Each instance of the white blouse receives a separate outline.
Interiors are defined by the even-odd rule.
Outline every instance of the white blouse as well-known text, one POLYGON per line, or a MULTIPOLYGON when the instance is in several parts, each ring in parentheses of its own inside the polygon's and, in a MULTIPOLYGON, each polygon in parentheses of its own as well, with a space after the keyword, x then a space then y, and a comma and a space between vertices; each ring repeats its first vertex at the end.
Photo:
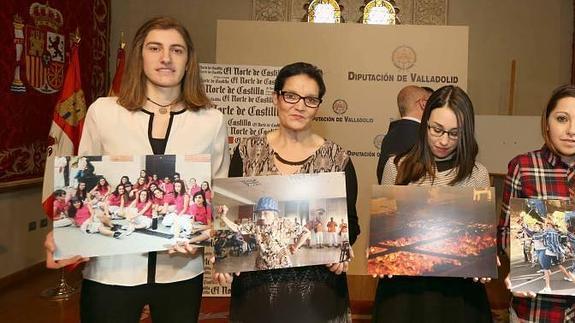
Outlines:
MULTIPOLYGON (((87 156, 94 155, 153 155, 149 139, 153 114, 142 111, 129 111, 116 103, 117 97, 107 97, 96 100, 88 109, 83 130, 78 154, 87 156)), ((212 177, 227 177, 230 159, 227 138, 227 130, 223 114, 215 109, 210 108, 197 111, 187 110, 171 114, 173 119, 169 128, 165 154, 210 154, 212 177)), ((83 272, 84 278, 108 285, 134 286, 147 283, 148 267, 148 253, 90 258, 83 272)), ((156 283, 166 283, 192 279, 203 272, 203 258, 202 251, 193 256, 179 254, 171 257, 165 252, 158 252, 155 279, 156 283)))

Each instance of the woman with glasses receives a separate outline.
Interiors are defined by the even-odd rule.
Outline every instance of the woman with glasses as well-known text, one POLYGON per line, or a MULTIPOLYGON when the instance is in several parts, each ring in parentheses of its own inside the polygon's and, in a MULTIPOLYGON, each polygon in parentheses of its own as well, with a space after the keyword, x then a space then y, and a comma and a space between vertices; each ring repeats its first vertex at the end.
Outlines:
MULTIPOLYGON (((229 176, 248 176, 330 172, 344 171, 346 175, 347 203, 350 242, 354 243, 360 230, 355 206, 357 195, 357 181, 353 164, 343 148, 333 142, 312 132, 312 121, 316 115, 326 90, 321 70, 311 64, 299 62, 285 66, 279 72, 274 85, 273 102, 278 111, 279 128, 259 136, 243 139, 235 150, 230 167, 229 176)), ((230 322, 351 322, 346 277, 342 273, 347 271, 348 261, 329 265, 290 268, 242 273, 233 279, 230 309, 230 322)), ((230 282, 233 276, 227 274, 215 274, 213 278, 221 283, 230 282)))
MULTIPOLYGON (((382 180, 382 185, 409 185, 432 186, 444 185, 483 188, 491 186, 486 168, 475 160, 478 150, 478 146, 474 136, 474 115, 472 103, 464 91, 454 86, 444 86, 433 93, 428 100, 424 111, 417 141, 414 147, 406 154, 389 158, 385 167, 382 180)), ((492 322, 490 309, 484 287, 477 279, 450 278, 444 277, 405 277, 380 278, 376 294, 373 317, 373 322, 492 322)), ((481 278, 482 283, 490 280, 481 278)))
MULTIPOLYGON (((502 253, 508 262, 510 219, 511 212, 510 205, 510 199, 514 197, 523 198, 574 200, 575 176, 575 85, 564 85, 554 90, 541 116, 541 133, 545 143, 542 148, 516 156, 508 163, 508 172, 504 184, 502 210, 499 225, 499 229, 501 233, 500 248, 506 252, 502 253)), ((517 317, 517 321, 526 322, 564 322, 573 321, 567 313, 575 311, 575 300, 573 296, 553 295, 543 295, 551 290, 553 285, 547 285, 537 296, 524 293, 515 293, 512 302, 512 307, 517 317)), ((548 283, 548 271, 544 271, 546 278, 548 283)), ((506 283, 510 283, 507 276, 506 283)))

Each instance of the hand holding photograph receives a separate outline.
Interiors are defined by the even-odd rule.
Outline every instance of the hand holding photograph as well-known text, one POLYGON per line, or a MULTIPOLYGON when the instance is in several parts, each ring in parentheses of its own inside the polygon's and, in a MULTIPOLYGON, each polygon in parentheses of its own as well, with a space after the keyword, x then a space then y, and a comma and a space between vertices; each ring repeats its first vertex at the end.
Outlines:
POLYGON ((266 176, 242 178, 214 179, 215 238, 213 243, 216 261, 214 269, 218 272, 239 272, 336 263, 349 260, 351 255, 347 227, 347 211, 344 173, 327 173, 325 174, 307 174, 283 176, 266 176))
POLYGON ((377 186, 374 185, 371 203, 371 216, 370 237, 368 253, 368 274, 373 275, 436 276, 443 277, 497 277, 496 252, 496 219, 493 187, 482 190, 462 187, 377 186))
POLYGON ((511 214, 510 225, 510 278, 513 292, 528 292, 561 295, 575 295, 575 208, 570 200, 552 200, 513 198, 510 201, 511 214))
POLYGON ((211 218, 210 163, 210 155, 177 156, 173 155, 154 155, 152 156, 71 156, 57 157, 55 162, 54 195, 54 235, 56 246, 55 259, 61 259, 77 255, 88 257, 166 250, 177 244, 209 245, 211 218), (198 186, 198 181, 204 181, 198 186))

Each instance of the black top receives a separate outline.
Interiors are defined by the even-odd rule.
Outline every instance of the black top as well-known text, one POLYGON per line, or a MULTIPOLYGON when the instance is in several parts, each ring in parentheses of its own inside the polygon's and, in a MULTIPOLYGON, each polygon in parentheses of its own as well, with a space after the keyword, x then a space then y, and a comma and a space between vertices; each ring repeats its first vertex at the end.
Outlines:
POLYGON ((378 183, 381 183, 383 171, 388 159, 392 155, 397 155, 405 153, 409 151, 417 141, 420 123, 409 119, 401 119, 390 122, 388 131, 383 140, 377 167, 377 173, 378 183))
MULTIPOLYGON (((152 138, 152 130, 153 124, 154 114, 145 110, 141 110, 146 113, 150 116, 148 127, 148 138, 154 155, 164 155, 165 151, 173 119, 174 113, 171 113, 168 127, 166 133, 166 138, 152 138)), ((147 280, 149 284, 155 283, 155 279, 157 259, 157 252, 148 252, 148 275, 147 280)))
POLYGON ((168 139, 171 129, 173 121, 175 115, 178 115, 186 112, 186 108, 179 111, 174 112, 170 112, 170 116, 165 138, 153 138, 152 135, 153 122, 155 116, 153 112, 148 111, 142 108, 141 111, 149 115, 148 130, 148 136, 152 150, 154 155, 164 155, 168 139))

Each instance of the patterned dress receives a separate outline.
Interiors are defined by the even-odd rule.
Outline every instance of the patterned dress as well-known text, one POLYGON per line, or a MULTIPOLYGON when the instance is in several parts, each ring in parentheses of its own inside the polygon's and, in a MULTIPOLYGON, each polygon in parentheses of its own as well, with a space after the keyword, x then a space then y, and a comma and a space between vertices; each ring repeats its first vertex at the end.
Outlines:
MULTIPOLYGON (((235 277, 232 286, 230 310, 230 322, 281 322, 316 323, 327 322, 332 323, 351 322, 347 285, 345 274, 337 275, 329 271, 325 265, 289 268, 261 271, 247 272, 235 277)), ((353 164, 343 149, 327 139, 322 146, 301 166, 299 173, 312 173, 345 171, 348 206, 349 230, 350 242, 354 243, 360 230, 355 206, 357 195, 357 181, 353 164)), ((235 150, 230 167, 229 177, 247 176, 276 175, 280 173, 274 162, 274 151, 269 145, 265 135, 243 139, 235 150)))
POLYGON ((247 223, 239 226, 239 231, 243 234, 251 234, 255 236, 260 249, 255 266, 258 270, 285 268, 292 266, 289 256, 289 243, 303 234, 303 226, 294 223, 288 219, 275 217, 272 223, 268 225, 257 225, 253 223, 247 223))

